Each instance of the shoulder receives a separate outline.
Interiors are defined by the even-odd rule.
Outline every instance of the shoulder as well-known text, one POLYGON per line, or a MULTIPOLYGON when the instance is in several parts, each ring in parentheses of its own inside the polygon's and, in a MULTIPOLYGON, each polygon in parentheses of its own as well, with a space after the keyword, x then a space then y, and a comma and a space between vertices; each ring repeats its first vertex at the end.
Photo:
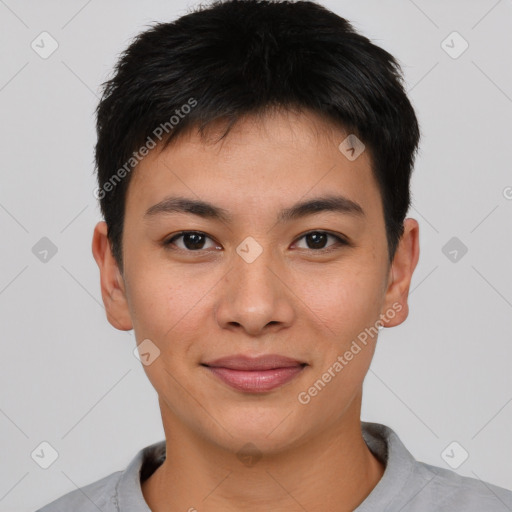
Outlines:
POLYGON ((166 450, 166 441, 159 441, 138 451, 126 468, 122 471, 115 472, 83 487, 75 489, 36 511, 37 512, 99 512, 119 512, 119 510, 128 510, 147 512, 149 511, 141 490, 141 480, 146 478, 165 460, 166 450))
MULTIPOLYGON (((424 486, 417 496, 418 502, 429 503, 440 512, 453 512, 457 511, 472 512, 503 512, 512 511, 512 491, 497 486, 479 479, 459 475, 454 471, 434 466, 418 461, 416 471, 421 478, 424 486)), ((415 510, 412 506, 411 510, 415 510)), ((410 503, 413 504, 415 500, 410 503)))
POLYGON ((39 509, 35 512, 98 512, 99 509, 103 512, 114 512, 118 510, 116 502, 116 486, 123 471, 118 471, 103 478, 78 489, 72 491, 39 509))
POLYGON ((402 442, 394 430, 384 424, 362 422, 363 435, 369 448, 386 466, 381 480, 367 498, 358 511, 369 512, 376 510, 418 512, 429 512, 433 510, 438 512, 512 512, 512 491, 494 485, 480 479, 463 476, 452 470, 435 466, 416 460, 402 442))

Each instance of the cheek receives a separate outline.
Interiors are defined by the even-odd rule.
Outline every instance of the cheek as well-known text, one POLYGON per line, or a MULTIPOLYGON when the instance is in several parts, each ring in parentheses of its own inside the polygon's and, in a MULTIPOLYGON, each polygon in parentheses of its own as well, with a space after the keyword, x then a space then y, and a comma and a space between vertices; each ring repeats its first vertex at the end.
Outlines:
POLYGON ((153 273, 146 271, 139 274, 131 284, 130 293, 130 307, 137 344, 146 343, 140 347, 148 347, 151 354, 151 362, 142 366, 153 387, 160 393, 176 396, 176 400, 182 402, 181 407, 186 407, 186 397, 181 397, 180 385, 175 381, 182 382, 188 377, 183 374, 183 362, 194 346, 193 340, 198 339, 201 323, 198 318, 203 303, 201 299, 209 289, 205 286, 195 287, 182 277, 164 272, 153 273), (144 340, 151 340, 149 344, 144 340))
POLYGON ((167 270, 150 271, 149 269, 139 273, 130 283, 129 292, 129 302, 135 333, 139 343, 144 339, 148 338, 154 342, 162 352, 175 351, 183 348, 187 338, 192 338, 200 323, 197 318, 202 308, 202 302, 211 287, 208 281, 197 279, 190 279, 179 272, 167 270))
POLYGON ((375 266, 367 265, 362 262, 349 264, 348 262, 341 265, 316 273, 305 274, 299 288, 303 294, 303 300, 308 309, 314 312, 313 316, 331 338, 334 334, 340 335, 343 340, 356 335, 366 327, 373 324, 378 319, 383 298, 381 282, 382 277, 375 266))

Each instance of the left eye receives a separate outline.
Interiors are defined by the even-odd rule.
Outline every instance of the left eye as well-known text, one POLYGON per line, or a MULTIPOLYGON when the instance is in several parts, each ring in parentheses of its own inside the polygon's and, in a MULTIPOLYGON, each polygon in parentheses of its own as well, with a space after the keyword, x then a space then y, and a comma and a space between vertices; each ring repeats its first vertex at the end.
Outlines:
POLYGON ((346 245, 346 241, 340 237, 326 232, 320 231, 315 231, 306 234, 299 238, 299 240, 305 240, 307 247, 301 247, 299 248, 313 249, 320 250, 325 249, 337 243, 341 245, 346 245), (329 238, 334 239, 335 243, 328 246, 324 246, 329 238))

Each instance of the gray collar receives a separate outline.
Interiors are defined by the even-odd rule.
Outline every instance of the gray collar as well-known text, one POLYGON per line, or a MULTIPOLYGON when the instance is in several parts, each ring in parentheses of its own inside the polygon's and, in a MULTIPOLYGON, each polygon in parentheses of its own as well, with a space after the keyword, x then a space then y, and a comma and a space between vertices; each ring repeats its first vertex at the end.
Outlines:
MULTIPOLYGON (((361 505, 354 512, 367 512, 377 510, 383 510, 402 495, 401 491, 414 473, 416 468, 416 461, 392 429, 379 423, 361 422, 363 438, 371 451, 385 466, 385 471, 381 479, 361 505)), ((117 484, 115 497, 118 511, 127 512, 151 512, 143 496, 141 488, 141 482, 150 476, 165 459, 166 440, 148 446, 139 451, 122 474, 117 484)), ((412 489, 408 489, 406 494, 410 494, 412 489)))

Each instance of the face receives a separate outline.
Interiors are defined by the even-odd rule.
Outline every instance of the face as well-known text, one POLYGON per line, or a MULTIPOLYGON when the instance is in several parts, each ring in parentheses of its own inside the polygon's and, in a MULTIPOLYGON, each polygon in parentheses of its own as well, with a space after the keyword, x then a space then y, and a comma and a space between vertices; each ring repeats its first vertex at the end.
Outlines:
POLYGON ((137 167, 127 192, 123 239, 124 270, 121 277, 105 242, 105 224, 97 226, 92 249, 102 272, 102 291, 110 323, 121 329, 134 329, 138 345, 144 340, 148 363, 143 368, 158 393, 165 429, 182 431, 234 450, 250 441, 263 451, 271 452, 298 445, 343 422, 359 421, 361 390, 374 350, 378 323, 388 327, 402 322, 407 315, 406 299, 411 276, 417 261, 417 223, 410 218, 393 267, 389 266, 382 200, 372 172, 369 151, 364 151, 353 161, 337 148, 348 134, 328 125, 312 114, 283 113, 240 121, 222 142, 206 141, 193 132, 178 139, 162 152, 153 149, 137 167), (252 357, 273 356, 248 368, 252 357), (216 359, 234 356, 241 359, 215 364, 216 359), (198 200, 209 205, 194 205, 198 200))

